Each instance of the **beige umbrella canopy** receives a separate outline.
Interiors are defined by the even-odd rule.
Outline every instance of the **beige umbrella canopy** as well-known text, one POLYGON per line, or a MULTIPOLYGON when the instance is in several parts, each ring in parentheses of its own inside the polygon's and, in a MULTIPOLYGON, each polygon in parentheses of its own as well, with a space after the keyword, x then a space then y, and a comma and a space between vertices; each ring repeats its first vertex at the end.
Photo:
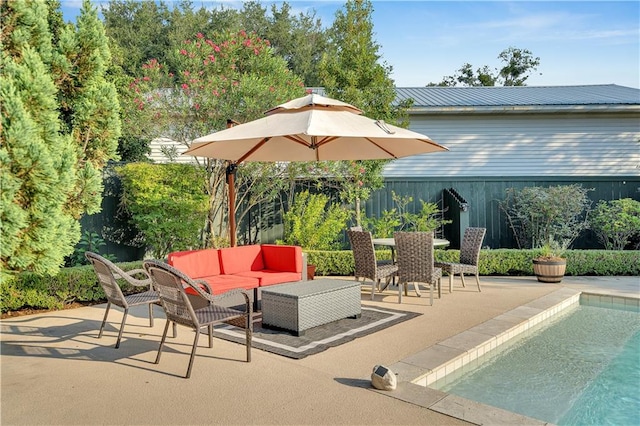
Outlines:
MULTIPOLYGON (((266 112, 264 117, 195 139, 184 155, 189 155, 227 160, 231 163, 230 171, 239 163, 247 161, 267 162, 392 159, 431 152, 446 151, 446 147, 438 144, 425 135, 362 116, 362 111, 350 104, 315 94, 310 94, 278 106, 266 112)), ((229 177, 230 225, 231 246, 235 245, 235 231, 233 179, 232 173, 229 177)))
POLYGON ((206 157, 229 160, 236 163, 247 161, 262 161, 266 162, 285 161, 363 160, 384 159, 392 159, 431 152, 448 150, 424 135, 362 116, 360 110, 346 103, 314 94, 310 94, 268 110, 265 117, 195 139, 185 154, 206 157))

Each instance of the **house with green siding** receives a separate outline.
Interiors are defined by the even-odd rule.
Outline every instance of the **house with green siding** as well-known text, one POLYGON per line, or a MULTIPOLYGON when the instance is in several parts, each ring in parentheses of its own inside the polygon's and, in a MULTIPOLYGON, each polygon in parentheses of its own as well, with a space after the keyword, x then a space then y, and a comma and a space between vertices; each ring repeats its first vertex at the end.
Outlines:
MULTIPOLYGON (((448 147, 449 151, 402 158, 390 162, 384 170, 385 188, 377 192, 366 205, 367 214, 377 215, 381 210, 393 208, 392 191, 401 195, 412 195, 418 204, 420 200, 438 202, 446 210, 445 215, 453 215, 454 223, 445 227, 444 236, 452 240, 452 246, 457 245, 462 226, 480 226, 488 228, 484 246, 492 248, 513 247, 514 241, 498 204, 508 187, 545 186, 577 183, 594 190, 588 194, 593 201, 626 198, 640 199, 640 89, 611 85, 531 87, 433 87, 397 88, 397 100, 413 99, 414 103, 410 112, 410 129, 429 136, 433 140, 448 147), (464 202, 466 211, 458 213, 459 203, 464 202), (459 197, 451 199, 450 189, 459 197)), ((598 242, 588 233, 576 242, 576 247, 598 247, 598 242)))

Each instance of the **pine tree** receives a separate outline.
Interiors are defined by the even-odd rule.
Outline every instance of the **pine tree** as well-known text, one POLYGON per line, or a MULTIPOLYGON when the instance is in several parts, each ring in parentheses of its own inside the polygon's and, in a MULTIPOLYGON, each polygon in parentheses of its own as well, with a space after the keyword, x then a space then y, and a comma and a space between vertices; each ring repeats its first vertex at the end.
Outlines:
MULTIPOLYGON (((378 52, 380 47, 374 40, 373 24, 371 16, 373 11, 372 3, 368 0, 347 0, 343 10, 336 11, 336 18, 329 32, 331 49, 325 53, 319 66, 323 85, 328 96, 350 103, 361 109, 366 116, 402 126, 408 125, 407 115, 408 103, 394 105, 395 95, 394 81, 390 77, 393 68, 382 61, 378 52)), ((345 177, 339 184, 343 199, 354 204, 356 225, 361 225, 362 208, 360 203, 369 198, 372 191, 383 186, 382 170, 387 161, 383 160, 370 160, 337 163, 334 175, 345 177)))
POLYGON ((101 169, 109 159, 116 157, 117 140, 120 134, 119 107, 115 87, 105 79, 110 56, 103 27, 89 1, 85 0, 76 30, 73 25, 62 24, 58 10, 49 10, 47 6, 60 7, 56 0, 42 1, 17 0, 0 3, 2 47, 0 84, 2 121, 0 155, 0 266, 3 273, 33 271, 42 274, 55 274, 80 238, 79 220, 82 215, 99 211, 102 193, 101 169))
POLYGON ((118 138, 121 134, 120 107, 116 88, 114 84, 106 79, 108 65, 112 61, 104 28, 98 17, 97 11, 88 0, 84 0, 77 23, 77 31, 71 26, 67 26, 62 29, 57 51, 61 65, 55 76, 58 80, 59 91, 58 96, 62 122, 63 132, 72 136, 78 155, 78 165, 77 180, 74 196, 69 199, 66 206, 77 220, 85 213, 92 214, 100 211, 103 187, 101 171, 109 159, 117 159, 118 138))
POLYGON ((71 138, 60 132, 56 98, 56 89, 49 67, 53 53, 47 21, 47 9, 45 3, 19 0, 0 4, 0 16, 3 23, 0 84, 1 112, 2 121, 0 153, 0 268, 3 273, 28 270, 45 274, 55 274, 66 256, 70 254, 80 235, 79 224, 65 207, 74 190, 76 181, 75 172, 77 158, 71 138))

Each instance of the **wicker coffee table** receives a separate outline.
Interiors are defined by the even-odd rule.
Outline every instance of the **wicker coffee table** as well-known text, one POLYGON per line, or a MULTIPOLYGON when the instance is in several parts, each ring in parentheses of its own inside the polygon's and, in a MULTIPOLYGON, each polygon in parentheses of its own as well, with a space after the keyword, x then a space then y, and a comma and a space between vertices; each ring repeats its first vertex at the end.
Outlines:
POLYGON ((304 335, 305 331, 311 328, 349 317, 359 318, 361 314, 361 283, 354 281, 349 281, 330 279, 321 279, 317 280, 304 281, 271 286, 262 289, 262 327, 290 330, 297 336, 304 335))

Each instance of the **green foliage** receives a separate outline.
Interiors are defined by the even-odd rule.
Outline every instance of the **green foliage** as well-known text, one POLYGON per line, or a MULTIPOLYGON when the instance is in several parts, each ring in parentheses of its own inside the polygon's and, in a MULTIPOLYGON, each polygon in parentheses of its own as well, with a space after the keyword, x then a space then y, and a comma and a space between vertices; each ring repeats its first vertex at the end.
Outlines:
POLYGON ((629 243, 633 237, 640 234, 640 202, 629 198, 609 201, 602 200, 598 202, 590 218, 591 229, 595 232, 599 239, 608 250, 623 250, 629 243))
POLYGON ((254 32, 261 38, 269 40, 276 55, 285 59, 290 70, 295 74, 301 76, 308 87, 321 86, 316 65, 326 48, 327 35, 313 8, 293 15, 290 5, 286 1, 279 6, 272 3, 270 17, 258 1, 243 2, 242 9, 226 7, 214 8, 202 6, 196 10, 192 2, 174 2, 170 11, 166 3, 160 2, 132 0, 110 0, 108 6, 102 8, 106 30, 112 41, 112 50, 122 52, 118 60, 127 75, 135 76, 142 65, 153 58, 168 65, 171 72, 177 74, 180 69, 180 61, 176 53, 184 41, 191 39, 199 32, 205 34, 244 30, 248 33, 254 32))
MULTIPOLYGON (((267 41, 245 31, 213 33, 210 37, 198 32, 193 39, 185 40, 177 51, 174 63, 178 68, 175 74, 170 73, 166 65, 152 59, 143 66, 142 75, 130 85, 129 102, 124 104, 127 109, 127 129, 138 129, 137 137, 150 138, 162 136, 188 147, 193 139, 226 128, 229 118, 244 123, 263 116, 263 112, 279 104, 304 94, 303 82, 288 70, 284 59, 275 56, 267 41)), ((242 166, 236 176, 236 206, 238 223, 251 208, 264 202, 272 201, 287 182, 273 177, 283 174, 283 165, 274 163, 258 163, 250 166, 242 166), (251 168, 250 174, 244 168, 251 168)), ((206 191, 210 198, 210 209, 205 230, 208 244, 228 236, 226 169, 229 162, 213 159, 195 159, 208 171, 206 191)))
MULTIPOLYGON (((0 282, 0 312, 7 312, 25 308, 40 309, 61 309, 66 305, 73 302, 86 302, 91 303, 104 301, 106 297, 101 287, 98 283, 93 267, 86 265, 78 267, 62 268, 57 275, 47 277, 27 272, 15 274, 10 277, 4 277, 0 282)), ((124 294, 130 294, 141 290, 122 280, 118 280, 124 294)), ((125 271, 142 268, 141 262, 126 262, 117 265, 125 271)))
POLYGON ((114 255, 110 254, 101 253, 101 248, 107 245, 102 237, 97 233, 90 231, 85 231, 77 245, 72 256, 70 256, 69 262, 69 266, 77 266, 84 265, 89 263, 85 256, 86 251, 92 252, 100 254, 107 259, 115 262, 116 258, 114 255))
MULTIPOLYGON (((318 66, 322 84, 327 95, 353 105, 361 109, 365 116, 384 121, 404 127, 408 126, 407 111, 411 103, 394 103, 396 95, 394 82, 391 78, 392 67, 383 61, 379 53, 380 47, 375 41, 372 21, 373 5, 369 0, 347 0, 343 9, 336 12, 335 20, 329 31, 329 45, 318 66)), ((382 171, 388 160, 364 160, 363 161, 343 162, 333 166, 336 171, 333 175, 344 177, 338 180, 339 190, 344 201, 354 204, 356 224, 361 225, 363 214, 361 204, 368 199, 373 191, 383 187, 382 171)))
POLYGON ((590 210, 591 202, 587 196, 588 189, 583 188, 578 184, 547 187, 526 187, 519 190, 515 188, 507 188, 506 193, 506 198, 500 202, 500 208, 505 212, 508 223, 514 234, 519 248, 539 248, 545 246, 550 248, 563 250, 569 247, 582 231, 588 228, 587 216, 590 210))
POLYGON ((321 194, 311 194, 307 191, 297 194, 293 205, 283 216, 284 228, 284 244, 299 245, 306 250, 329 250, 339 246, 338 240, 346 226, 350 214, 346 209, 335 203, 331 203, 328 196, 321 194))
MULTIPOLYGON (((4 313, 24 308, 47 309, 62 309, 64 305, 74 301, 83 302, 102 302, 106 298, 96 279, 95 273, 91 265, 62 269, 54 277, 45 277, 29 273, 16 274, 0 281, 0 311, 4 313)), ((588 250, 567 250, 567 276, 640 276, 640 256, 632 251, 588 250)), ((534 276, 531 259, 535 254, 535 250, 496 249, 498 250, 482 250, 480 254, 479 269, 481 275, 518 276, 534 276)), ((351 250, 324 251, 320 250, 306 250, 309 264, 317 265, 316 275, 352 276, 354 271, 354 262, 351 250)), ((459 250, 446 250, 436 249, 435 254, 435 261, 456 261, 459 256, 459 250)), ((142 268, 141 262, 130 262, 117 264, 125 271, 142 268)), ((119 284, 126 295, 139 290, 120 279, 119 284)), ((390 250, 376 250, 377 259, 390 259, 390 250)))
POLYGON ((536 70, 540 63, 540 57, 533 57, 533 55, 529 50, 510 47, 501 52, 498 57, 504 64, 500 69, 491 70, 489 66, 484 66, 474 71, 471 64, 466 63, 453 75, 444 77, 440 83, 429 83, 428 86, 456 86, 460 84, 463 86, 494 86, 498 83, 504 86, 524 86, 530 74, 536 70))
POLYGON ((164 258, 169 252, 202 247, 202 230, 205 223, 208 210, 208 198, 204 189, 205 183, 205 174, 203 169, 192 165, 176 164, 155 165, 146 163, 131 163, 115 169, 123 181, 123 195, 121 201, 124 207, 131 213, 132 221, 141 232, 148 247, 155 258, 164 258))
MULTIPOLYGON (((635 276, 640 275, 640 257, 633 251, 579 250, 566 250, 567 266, 566 276, 635 276)), ((531 259, 538 254, 538 250, 496 249, 494 250, 480 250, 479 271, 481 275, 514 276, 534 276, 531 259)), ((306 252, 308 257, 308 262, 317 266, 316 275, 352 276, 354 271, 354 262, 351 250, 327 251, 317 251, 311 250, 306 252)), ((459 250, 446 250, 438 249, 434 252, 435 262, 455 262, 459 257, 459 250)), ((376 250, 377 259, 390 259, 390 250, 376 250)))
POLYGON ((84 0, 75 29, 73 25, 65 26, 61 31, 53 68, 58 88, 58 100, 63 133, 71 136, 78 155, 78 171, 73 196, 67 202, 66 208, 78 219, 85 213, 92 214, 100 211, 102 199, 102 170, 108 161, 118 159, 117 154, 118 139, 121 133, 120 106, 115 84, 107 78, 107 70, 111 62, 111 56, 104 28, 96 9, 89 0, 84 0))
POLYGON ((80 173, 77 167, 77 154, 71 138, 63 134, 58 114, 59 105, 56 101, 56 77, 51 71, 54 54, 47 18, 48 12, 45 2, 12 1, 0 3, 2 50, 0 54, 0 118, 0 189, 0 269, 3 274, 22 271, 31 271, 41 274, 55 274, 80 237, 79 226, 74 211, 67 208, 75 195, 76 182, 80 173))
POLYGON ((390 210, 383 210, 381 218, 367 218, 363 221, 365 229, 370 229, 375 236, 381 238, 388 238, 392 237, 394 232, 399 231, 408 231, 431 232, 436 230, 452 221, 443 219, 442 212, 435 203, 426 202, 420 199, 421 208, 418 212, 412 213, 409 209, 409 205, 414 201, 412 196, 400 196, 392 191, 392 198, 396 207, 390 210))

